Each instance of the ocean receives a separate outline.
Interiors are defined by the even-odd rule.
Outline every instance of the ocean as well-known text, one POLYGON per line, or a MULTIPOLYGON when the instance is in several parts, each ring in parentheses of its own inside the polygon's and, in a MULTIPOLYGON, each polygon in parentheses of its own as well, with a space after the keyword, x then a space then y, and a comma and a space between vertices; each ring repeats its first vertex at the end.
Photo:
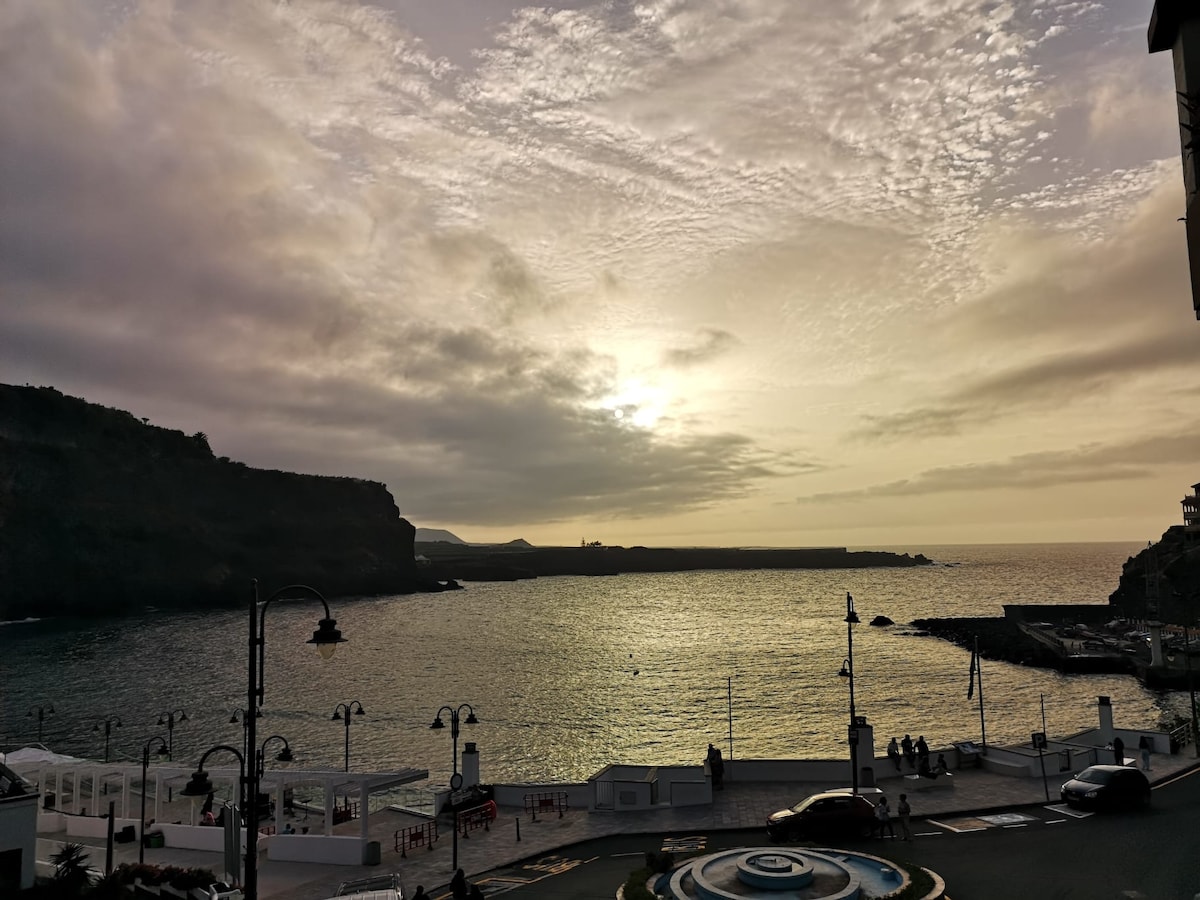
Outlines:
MULTIPOLYGON (((459 745, 477 743, 484 782, 580 781, 611 763, 656 764, 700 763, 710 741, 734 758, 839 758, 847 754, 848 683, 837 675, 847 654, 845 592, 853 593, 861 622, 853 631, 857 712, 873 724, 879 753, 891 735, 923 734, 933 747, 980 736, 979 695, 967 699, 969 652, 936 638, 913 636, 905 624, 919 617, 1000 616, 1003 603, 1107 603, 1123 564, 1141 543, 871 547, 928 555, 937 565, 905 569, 728 571, 548 578, 506 583, 468 583, 461 592, 329 601, 347 642, 326 662, 306 645, 322 609, 315 602, 274 602, 266 614, 266 698, 258 737, 285 736, 302 768, 343 768, 346 726, 330 719, 337 704, 358 700, 367 712, 350 720, 350 765, 357 770, 427 767, 432 782, 448 781, 453 756, 450 731, 429 728, 439 707, 471 704, 480 722, 463 728, 459 745), (867 625, 879 613, 898 623, 886 629, 867 625)), ((1 742, 8 749, 37 741, 37 721, 30 708, 54 705, 44 721, 43 743, 60 752, 103 759, 105 717, 121 718, 111 737, 112 759, 138 759, 162 712, 187 711, 171 735, 175 760, 193 760, 217 742, 241 746, 241 726, 229 722, 232 710, 245 705, 247 630, 245 610, 191 614, 148 612, 141 617, 99 620, 47 620, 3 626, 1 742)), ((1148 690, 1130 675, 1073 675, 986 660, 983 664, 984 717, 989 743, 1025 741, 1043 726, 1055 737, 1097 724, 1096 697, 1111 696, 1117 725, 1145 727, 1186 706, 1186 698, 1148 690)))

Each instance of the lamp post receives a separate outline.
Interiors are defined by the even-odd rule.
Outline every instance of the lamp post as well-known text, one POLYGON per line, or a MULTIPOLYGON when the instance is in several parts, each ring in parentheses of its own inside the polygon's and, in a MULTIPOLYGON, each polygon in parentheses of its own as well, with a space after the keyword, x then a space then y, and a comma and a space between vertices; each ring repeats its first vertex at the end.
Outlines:
POLYGON ((139 838, 139 865, 144 863, 146 812, 146 800, 149 759, 152 745, 157 742, 157 754, 166 755, 168 751, 167 741, 162 736, 153 736, 143 745, 142 764, 141 797, 141 824, 138 830, 139 838))
POLYGON ((854 602, 851 593, 846 593, 847 614, 844 620, 847 624, 848 654, 838 675, 849 679, 849 721, 848 738, 850 750, 850 759, 852 770, 852 793, 857 795, 859 783, 857 758, 858 752, 858 721, 855 705, 853 656, 853 625, 861 623, 854 608, 854 602))
MULTIPOLYGON (((293 598, 299 595, 319 600, 324 608, 325 617, 319 620, 317 629, 307 643, 315 645, 322 657, 328 659, 344 639, 330 615, 328 603, 319 591, 305 585, 288 585, 277 590, 260 604, 257 580, 252 580, 248 616, 248 681, 246 710, 260 710, 264 697, 265 613, 270 604, 278 599, 293 598)), ((258 819, 258 798, 260 777, 257 765, 252 765, 246 780, 246 841, 247 847, 243 888, 245 900, 258 900, 256 835, 258 819)), ((251 749, 257 746, 256 726, 258 714, 243 716, 246 732, 245 745, 251 749)))
MULTIPOLYGON (((246 735, 245 720, 246 712, 242 707, 237 707, 232 712, 229 720, 229 724, 234 724, 243 723, 243 754, 245 755, 249 752, 246 742, 246 735)), ((262 712, 260 708, 255 713, 258 718, 262 718, 262 712)))
POLYGON ((37 736, 37 742, 41 745, 43 737, 43 727, 45 716, 55 712, 54 708, 52 704, 31 706, 27 712, 27 717, 32 717, 36 714, 38 727, 37 736))
MULTIPOLYGON (((222 744, 213 746, 203 754, 189 782, 181 791, 181 796, 196 797, 206 797, 216 791, 204 768, 204 763, 213 752, 222 751, 232 753, 239 761, 239 807, 244 813, 248 780, 246 761, 241 752, 232 746, 222 744)), ((254 843, 248 843, 245 858, 247 869, 250 865, 250 861, 256 857, 258 851, 254 843)), ((248 841, 257 834, 257 822, 247 821, 247 832, 246 836, 248 841)))
POLYGON ((447 705, 440 708, 430 726, 431 729, 443 729, 445 725, 441 717, 443 712, 449 713, 451 720, 452 752, 452 774, 450 785, 452 791, 450 799, 452 822, 452 870, 458 871, 458 824, 453 805, 453 793, 461 788, 463 779, 458 772, 458 739, 460 732, 460 717, 463 710, 467 710, 468 714, 463 723, 470 725, 478 724, 478 720, 471 705, 465 703, 455 708, 447 705))
MULTIPOLYGON (((110 739, 111 731, 114 726, 121 727, 122 723, 118 715, 109 715, 102 721, 105 743, 104 760, 107 764, 110 759, 110 739)), ((93 733, 99 733, 101 729, 101 724, 99 723, 93 727, 93 733)))
POLYGON ((173 759, 173 731, 177 721, 182 722, 188 721, 188 717, 186 711, 181 708, 162 712, 159 716, 157 724, 160 726, 166 725, 168 732, 168 760, 173 759))
POLYGON ((273 741, 279 741, 283 742, 283 747, 274 757, 277 762, 292 762, 294 758, 287 739, 280 735, 276 734, 265 738, 256 752, 254 774, 255 772, 256 784, 260 783, 265 774, 266 747, 273 741))
POLYGON ((346 703, 339 703, 332 715, 331 720, 336 721, 340 720, 344 721, 345 733, 344 771, 349 772, 349 755, 351 714, 364 715, 365 711, 360 701, 353 700, 346 703))

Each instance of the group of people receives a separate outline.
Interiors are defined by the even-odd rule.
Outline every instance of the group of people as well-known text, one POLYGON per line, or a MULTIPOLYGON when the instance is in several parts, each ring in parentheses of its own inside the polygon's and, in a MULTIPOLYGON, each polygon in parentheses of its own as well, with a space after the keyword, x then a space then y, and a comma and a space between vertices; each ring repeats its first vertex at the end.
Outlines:
MULTIPOLYGON (((463 868, 458 868, 450 882, 451 896, 454 900, 482 900, 484 895, 478 885, 468 883, 463 868)), ((413 900, 424 900, 427 896, 424 892, 423 887, 419 886, 413 900)))
POLYGON ((893 735, 887 746, 887 754, 898 772, 902 770, 902 759, 921 776, 935 778, 948 772, 948 767, 943 753, 939 753, 935 765, 930 765, 930 749, 923 735, 919 735, 915 743, 907 733, 901 742, 893 735))
MULTIPOLYGON (((896 834, 892 820, 891 811, 886 795, 880 795, 878 802, 875 807, 876 831, 877 836, 882 840, 885 827, 890 835, 895 840, 896 834)), ((905 841, 913 841, 913 836, 911 826, 911 806, 908 801, 906 793, 901 793, 896 811, 898 819, 900 823, 901 839, 905 841)))

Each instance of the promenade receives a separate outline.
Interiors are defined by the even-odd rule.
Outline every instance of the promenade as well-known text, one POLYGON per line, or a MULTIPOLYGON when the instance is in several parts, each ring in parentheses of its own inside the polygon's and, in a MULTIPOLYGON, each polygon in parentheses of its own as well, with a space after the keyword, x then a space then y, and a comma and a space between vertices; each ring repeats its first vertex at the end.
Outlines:
MULTIPOLYGON (((583 841, 616 835, 669 834, 680 836, 741 829, 759 831, 747 840, 764 842, 765 816, 812 793, 831 788, 830 783, 737 783, 735 764, 723 790, 715 792, 712 805, 620 812, 568 809, 562 817, 541 814, 535 823, 523 809, 503 806, 489 830, 478 829, 459 839, 459 864, 473 881, 489 871, 525 860, 550 855, 583 841)), ((444 891, 452 873, 452 841, 447 826, 432 850, 415 848, 404 859, 394 848, 394 831, 419 820, 402 812, 384 811, 370 815, 370 839, 380 842, 383 858, 377 867, 273 862, 260 855, 259 892, 262 900, 321 900, 332 896, 340 882, 390 871, 400 872, 409 893, 420 883, 435 898, 444 891)), ((1031 778, 1000 774, 969 767, 953 773, 953 790, 908 791, 915 820, 949 815, 982 814, 1018 806, 1046 804, 1046 795, 1041 776, 1031 778)), ((220 854, 186 850, 147 848, 146 861, 155 865, 200 866, 222 871, 220 854)), ((1150 778, 1157 784, 1199 764, 1190 744, 1174 755, 1154 754, 1150 778)), ((902 778, 885 776, 877 781, 894 805, 899 794, 907 790, 902 778)), ((66 836, 41 835, 38 842, 38 859, 47 860, 66 836)), ((117 845, 114 864, 137 861, 137 844, 117 845)), ((1051 801, 1058 804, 1058 787, 1071 773, 1046 772, 1051 801)), ((91 865, 104 866, 103 842, 92 842, 91 865)), ((361 823, 353 821, 335 826, 336 834, 358 835, 361 823)), ((301 824, 302 813, 290 821, 301 824)))

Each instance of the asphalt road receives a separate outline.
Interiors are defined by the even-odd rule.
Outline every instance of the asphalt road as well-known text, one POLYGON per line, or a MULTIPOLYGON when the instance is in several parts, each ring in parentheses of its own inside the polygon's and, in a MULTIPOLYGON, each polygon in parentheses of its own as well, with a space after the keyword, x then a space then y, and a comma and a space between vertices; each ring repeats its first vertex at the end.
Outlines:
MULTIPOLYGON (((1137 813, 1081 815, 1055 804, 1020 807, 983 818, 959 816, 913 821, 917 837, 911 845, 889 841, 838 841, 838 845, 924 866, 945 877, 950 900, 1190 900, 1200 891, 1200 769, 1155 789, 1150 810, 1137 813)), ((696 844, 707 850, 770 844, 764 831, 740 831, 691 835, 644 835, 608 838, 570 847, 557 854, 492 872, 478 878, 487 895, 504 894, 512 900, 612 900, 619 885, 643 863, 645 852, 659 850, 672 841, 696 844)))

